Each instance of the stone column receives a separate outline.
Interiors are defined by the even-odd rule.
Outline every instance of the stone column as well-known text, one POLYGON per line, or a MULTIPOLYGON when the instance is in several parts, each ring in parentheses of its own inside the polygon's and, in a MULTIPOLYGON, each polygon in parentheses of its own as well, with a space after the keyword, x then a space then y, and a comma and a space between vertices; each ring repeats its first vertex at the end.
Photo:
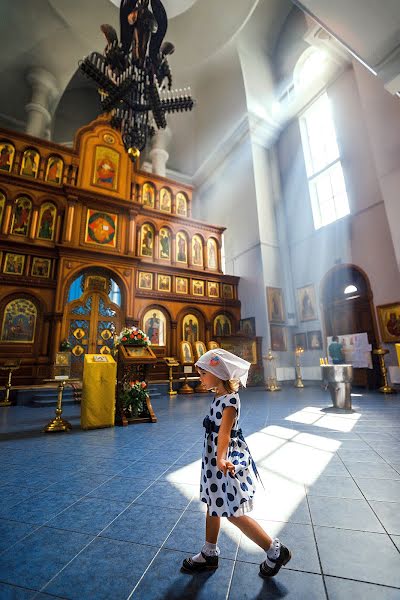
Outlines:
POLYGON ((26 77, 28 82, 32 88, 32 95, 31 100, 25 107, 27 114, 26 134, 41 138, 50 139, 50 135, 51 115, 50 110, 51 104, 58 92, 57 84, 56 80, 52 74, 44 69, 35 67, 28 72, 26 77))
POLYGON ((169 157, 169 154, 167 150, 171 137, 171 130, 167 127, 163 129, 158 130, 152 139, 152 148, 149 154, 152 161, 152 173, 164 177, 166 176, 166 164, 169 157))

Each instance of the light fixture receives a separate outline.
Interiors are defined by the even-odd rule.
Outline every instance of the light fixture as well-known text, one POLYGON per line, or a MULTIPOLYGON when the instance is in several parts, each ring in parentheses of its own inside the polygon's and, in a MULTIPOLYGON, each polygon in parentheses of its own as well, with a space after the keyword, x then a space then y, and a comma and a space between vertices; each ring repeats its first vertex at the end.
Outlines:
POLYGON ((163 129, 167 126, 166 113, 188 111, 192 110, 194 103, 190 89, 172 90, 172 77, 167 58, 174 50, 173 44, 164 41, 168 23, 166 11, 161 0, 150 0, 151 11, 149 7, 149 0, 121 0, 120 11, 120 42, 114 28, 106 24, 100 26, 107 40, 107 45, 103 54, 94 51, 79 63, 79 67, 85 75, 96 83, 100 97, 103 112, 111 115, 111 126, 121 132, 123 143, 133 163, 138 158, 148 139, 154 135, 156 128, 163 129))

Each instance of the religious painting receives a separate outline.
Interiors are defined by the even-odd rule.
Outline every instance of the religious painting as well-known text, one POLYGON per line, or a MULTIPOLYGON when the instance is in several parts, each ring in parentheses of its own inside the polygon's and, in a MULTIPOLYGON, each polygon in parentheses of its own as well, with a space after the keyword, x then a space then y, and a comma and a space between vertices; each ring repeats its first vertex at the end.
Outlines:
POLYGON ((100 187, 111 190, 116 190, 117 188, 119 163, 120 157, 118 152, 108 147, 100 146, 96 146, 94 163, 93 184, 100 187))
POLYGON ((3 271, 6 274, 11 274, 22 275, 24 267, 25 260, 25 256, 23 255, 11 253, 6 253, 4 262, 3 271))
POLYGON ((38 233, 37 236, 39 239, 52 240, 54 239, 55 227, 55 223, 57 210, 54 204, 46 202, 42 204, 40 208, 38 233))
POLYGON ((205 345, 204 342, 200 341, 196 341, 194 345, 195 355, 196 360, 199 360, 202 355, 206 353, 207 350, 205 345))
POLYGON ((270 324, 271 344, 271 349, 274 351, 287 351, 287 342, 286 327, 279 325, 270 324))
POLYGON ((182 192, 178 192, 176 195, 176 213, 181 216, 187 216, 187 200, 186 196, 182 192))
POLYGON ((150 309, 144 314, 143 319, 143 329, 146 334, 149 338, 152 345, 162 346, 166 346, 166 319, 164 314, 158 309, 150 309))
POLYGON ((192 314, 187 314, 183 319, 182 325, 183 329, 183 339, 188 342, 191 343, 198 341, 199 333, 199 325, 198 320, 196 316, 192 314))
POLYGON ((268 312, 268 318, 270 322, 284 322, 285 320, 284 307, 282 289, 274 287, 266 287, 267 294, 268 312))
POLYGON ((51 259, 38 257, 33 257, 32 262, 31 271, 31 275, 37 277, 46 278, 50 278, 51 268, 51 259))
POLYGON ((225 299, 233 299, 234 297, 233 289, 233 285, 223 283, 222 286, 222 297, 225 299))
POLYGON ((0 171, 11 172, 13 164, 15 152, 14 146, 8 142, 2 141, 0 144, 0 171))
POLYGON ((299 315, 300 321, 306 321, 318 319, 317 318, 316 300, 314 287, 313 285, 309 285, 297 289, 298 304, 299 310, 299 315))
POLYGON ((400 302, 396 302, 394 303, 377 306, 377 310, 382 341, 385 343, 396 343, 400 342, 400 302))
POLYGON ((207 348, 208 350, 212 350, 218 348, 219 348, 219 344, 215 341, 211 340, 207 343, 207 348))
POLYGON ((62 159, 57 156, 50 156, 47 162, 46 172, 45 177, 45 181, 56 184, 60 185, 62 182, 63 168, 64 164, 62 159))
POLYGON ((304 349, 302 350, 307 350, 307 335, 304 331, 304 333, 298 333, 294 334, 293 339, 293 343, 294 349, 299 348, 299 347, 304 349))
POLYGON ((221 314, 214 318, 213 327, 213 334, 219 337, 224 336, 228 336, 232 334, 232 323, 230 318, 227 315, 221 314))
POLYGON ((218 298, 219 296, 219 283, 215 282, 209 282, 211 281, 207 282, 207 293, 209 297, 214 297, 218 298))
POLYGON ((198 280, 194 279, 193 281, 192 279, 192 291, 193 295, 202 296, 204 296, 204 281, 202 280, 198 280))
POLYGON ((27 149, 23 154, 23 158, 22 158, 20 174, 26 176, 36 178, 38 174, 40 158, 39 151, 32 149, 27 149))
POLYGON ((153 185, 149 183, 145 183, 143 186, 142 191, 142 204, 145 206, 149 207, 154 208, 155 204, 155 190, 153 185))
POLYGON ((145 257, 153 257, 154 239, 154 229, 152 225, 148 224, 143 224, 140 230, 140 254, 145 257))
POLYGON ((160 193, 160 210, 164 212, 171 212, 172 204, 172 199, 170 190, 166 188, 161 188, 160 193))
POLYGON ((216 270, 218 269, 217 251, 217 243, 214 238, 210 238, 207 242, 207 265, 209 269, 216 270))
POLYGON ((194 358, 191 344, 189 342, 185 341, 181 341, 180 346, 180 359, 182 364, 193 364, 194 362, 194 358))
POLYGON ((239 332, 247 336, 252 337, 256 336, 255 317, 249 317, 251 318, 247 318, 240 320, 239 325, 239 332))
POLYGON ((1 337, 1 341, 15 343, 32 343, 34 339, 37 317, 37 310, 35 305, 29 300, 25 298, 17 298, 8 303, 5 308, 2 322, 1 337))
POLYGON ((0 194, 0 226, 1 226, 4 210, 5 207, 6 197, 1 191, 0 194))
POLYGON ((224 339, 221 343, 221 347, 226 350, 236 355, 253 364, 257 364, 257 346, 255 341, 235 338, 231 339, 224 339))
POLYGON ((88 209, 87 216, 85 239, 85 243, 92 244, 97 244, 102 246, 116 248, 117 215, 104 212, 100 212, 92 209, 88 209))
POLYGON ((192 239, 191 245, 192 257, 192 264, 196 266, 203 266, 203 245, 201 237, 198 235, 194 235, 192 239))
POLYGON ((176 261, 186 263, 187 261, 187 240, 186 235, 182 232, 178 232, 176 238, 176 261))
POLYGON ((170 292, 171 290, 171 276, 167 275, 158 274, 157 277, 157 287, 158 291, 163 291, 170 292))
POLYGON ((307 334, 307 340, 308 350, 322 350, 323 348, 323 344, 321 330, 316 330, 318 331, 308 331, 307 334))
POLYGON ((11 233, 23 236, 27 236, 29 231, 29 227, 31 219, 32 207, 32 203, 30 199, 26 197, 22 196, 16 200, 14 207, 13 222, 12 221, 11 233))
POLYGON ((188 279, 183 277, 176 277, 176 293, 183 294, 188 294, 188 279))
POLYGON ((153 273, 149 272, 139 272, 138 277, 138 285, 139 289, 150 289, 150 291, 153 287, 153 273))
POLYGON ((168 260, 172 259, 171 258, 171 233, 169 229, 162 227, 159 232, 159 254, 160 258, 168 260))

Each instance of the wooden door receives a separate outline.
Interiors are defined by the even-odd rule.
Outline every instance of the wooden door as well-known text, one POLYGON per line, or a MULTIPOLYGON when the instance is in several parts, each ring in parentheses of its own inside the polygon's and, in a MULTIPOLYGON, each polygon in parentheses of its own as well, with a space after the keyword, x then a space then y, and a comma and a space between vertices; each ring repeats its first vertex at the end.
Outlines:
POLYGON ((79 299, 72 302, 67 305, 64 319, 62 339, 67 339, 72 346, 71 371, 71 376, 81 377, 83 369, 84 354, 109 354, 114 344, 114 332, 118 332, 121 327, 121 317, 119 307, 110 301, 106 293, 102 292, 88 291, 82 295, 79 299))

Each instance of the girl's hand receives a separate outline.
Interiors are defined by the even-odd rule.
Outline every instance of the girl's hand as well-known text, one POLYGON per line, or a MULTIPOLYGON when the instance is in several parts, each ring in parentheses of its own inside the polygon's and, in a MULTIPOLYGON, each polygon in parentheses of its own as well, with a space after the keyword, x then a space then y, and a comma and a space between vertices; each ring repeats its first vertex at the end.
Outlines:
POLYGON ((217 468, 224 473, 225 477, 226 476, 228 471, 233 477, 235 474, 235 467, 232 462, 229 461, 229 460, 221 459, 217 461, 217 468))

